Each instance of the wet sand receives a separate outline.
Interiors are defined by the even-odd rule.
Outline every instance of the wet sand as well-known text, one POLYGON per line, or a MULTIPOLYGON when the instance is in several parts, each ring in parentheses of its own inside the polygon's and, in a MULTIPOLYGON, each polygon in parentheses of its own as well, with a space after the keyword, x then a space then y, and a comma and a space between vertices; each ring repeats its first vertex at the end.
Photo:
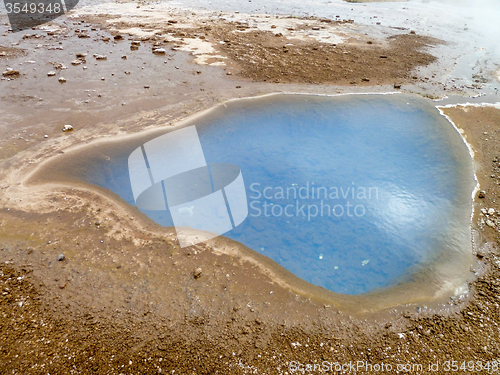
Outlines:
MULTIPOLYGON (((84 16, 53 27, 54 31, 30 31, 24 40, 9 33, 0 38, 1 45, 9 47, 0 64, 21 70, 21 77, 0 81, 1 146, 0 244, 0 324, 3 333, 0 342, 1 372, 66 374, 72 371, 79 373, 174 373, 286 373, 292 360, 306 363, 362 361, 391 364, 427 364, 452 359, 459 361, 492 361, 499 358, 498 333, 499 314, 498 211, 499 142, 500 109, 493 107, 462 107, 441 109, 463 132, 474 153, 476 172, 484 198, 475 197, 473 224, 475 263, 471 266, 474 277, 467 298, 382 306, 384 310, 342 298, 329 302, 313 291, 298 292, 248 254, 238 250, 232 241, 221 239, 180 250, 172 231, 166 232, 134 208, 121 203, 117 197, 67 178, 65 171, 78 165, 74 150, 92 147, 96 158, 105 158, 120 148, 106 149, 102 144, 137 132, 136 143, 145 131, 161 133, 195 113, 232 98, 253 96, 274 92, 304 92, 324 94, 397 91, 395 79, 403 83, 402 90, 432 97, 447 95, 441 82, 419 77, 413 82, 416 66, 429 64, 436 59, 420 43, 428 39, 399 30, 409 39, 409 61, 392 61, 400 67, 387 76, 380 53, 392 48, 387 38, 362 38, 370 62, 358 65, 360 44, 351 40, 341 47, 342 55, 354 54, 349 78, 334 72, 322 77, 326 55, 334 67, 343 60, 330 50, 333 45, 315 39, 296 42, 283 55, 310 53, 312 63, 317 58, 318 70, 293 70, 292 75, 282 75, 283 69, 252 71, 240 34, 219 47, 203 65, 190 62, 203 54, 191 56, 180 39, 223 38, 239 26, 222 20, 204 33, 192 26, 182 29, 183 19, 178 17, 159 38, 143 35, 139 50, 129 50, 143 28, 129 34, 103 25, 96 16, 84 16), (54 176, 37 173, 50 158, 60 159, 63 166, 54 176), (77 53, 87 53, 86 62, 72 65, 77 53), (166 50, 164 54, 151 54, 155 43, 166 50), (75 130, 65 134, 60 129, 70 123, 75 130), (44 184, 32 183, 41 177, 51 180, 44 184), (92 54, 106 54, 106 60, 97 60, 92 54), (194 271, 201 266, 202 274, 195 278, 194 271), (271 71, 270 82, 262 72, 271 71), (53 69, 56 77, 46 76, 53 69)), ((252 31, 256 46, 248 46, 254 58, 277 52, 285 41, 264 31, 252 31)), ((351 22, 335 24, 309 19, 299 22, 350 28, 351 22)), ((294 69, 298 59, 277 57, 266 61, 280 61, 294 69)))

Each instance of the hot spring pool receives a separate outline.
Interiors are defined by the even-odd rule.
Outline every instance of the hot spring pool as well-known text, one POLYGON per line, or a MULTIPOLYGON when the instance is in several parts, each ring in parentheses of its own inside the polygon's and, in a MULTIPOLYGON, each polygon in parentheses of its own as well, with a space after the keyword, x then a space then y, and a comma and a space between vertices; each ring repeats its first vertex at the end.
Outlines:
MULTIPOLYGON (((467 272, 467 266, 462 269, 456 264, 466 264, 471 252, 471 194, 475 184, 472 162, 468 149, 458 133, 429 101, 404 95, 355 95, 331 97, 304 95, 274 95, 256 99, 235 101, 219 107, 192 122, 196 126, 207 163, 233 163, 241 169, 248 201, 248 216, 243 223, 225 235, 270 258, 297 276, 311 283, 341 294, 360 294, 410 280, 414 275, 440 259, 464 259, 446 270, 450 274, 467 272)), ((130 204, 134 204, 128 171, 127 157, 118 157, 95 166, 84 178, 88 182, 110 189, 130 204)), ((142 211, 162 226, 173 226, 172 217, 168 211, 142 211)))

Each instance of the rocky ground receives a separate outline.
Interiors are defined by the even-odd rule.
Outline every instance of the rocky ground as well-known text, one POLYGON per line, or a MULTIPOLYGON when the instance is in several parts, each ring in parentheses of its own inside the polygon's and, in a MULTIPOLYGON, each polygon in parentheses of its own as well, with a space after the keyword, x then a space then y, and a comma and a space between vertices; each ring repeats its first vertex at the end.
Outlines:
MULTIPOLYGON (((453 88, 438 80, 440 71, 422 76, 439 58, 432 48, 445 42, 408 30, 388 29, 386 33, 370 33, 350 20, 202 14, 168 10, 157 19, 131 17, 137 5, 123 5, 129 8, 106 8, 106 12, 81 11, 72 17, 16 37, 4 24, 0 40, 0 96, 1 146, 0 219, 0 373, 19 374, 146 374, 161 373, 194 374, 292 373, 298 363, 309 364, 356 362, 384 366, 384 373, 447 373, 458 360, 459 373, 494 373, 499 359, 499 297, 500 255, 498 251, 500 152, 498 140, 500 117, 499 108, 466 106, 442 109, 465 134, 475 153, 476 170, 481 189, 476 198, 473 222, 476 258, 469 298, 427 308, 423 305, 395 306, 383 311, 362 313, 346 306, 325 304, 321 299, 296 293, 239 252, 219 251, 232 245, 224 242, 180 249, 173 235, 105 193, 70 181, 56 185, 29 185, 25 180, 46 160, 102 138, 119 137, 142 130, 153 131, 228 99, 274 92, 308 92, 325 94, 403 90, 433 97, 446 92, 464 93, 463 88, 453 88), (72 124, 73 131, 61 132, 64 124, 72 124)), ((357 373, 375 373, 360 363, 357 373)))

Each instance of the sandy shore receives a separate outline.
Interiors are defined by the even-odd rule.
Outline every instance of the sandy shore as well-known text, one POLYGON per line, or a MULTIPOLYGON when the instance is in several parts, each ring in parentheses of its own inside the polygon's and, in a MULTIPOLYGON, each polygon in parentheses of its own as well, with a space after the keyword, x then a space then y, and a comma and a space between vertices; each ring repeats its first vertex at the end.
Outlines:
MULTIPOLYGON (((408 29, 376 28, 349 19, 306 18, 188 10, 161 3, 151 17, 152 4, 100 4, 77 10, 68 18, 19 35, 0 29, 0 67, 19 70, 20 76, 5 76, 0 82, 0 160, 0 263, 0 367, 3 373, 173 373, 290 373, 292 361, 307 363, 363 361, 373 364, 422 364, 424 368, 439 361, 443 373, 445 360, 491 362, 500 358, 498 340, 500 255, 497 249, 500 207, 498 130, 500 111, 496 106, 463 106, 442 108, 471 145, 481 193, 475 197, 472 225, 477 262, 471 267, 475 276, 466 299, 394 305, 361 310, 363 299, 342 297, 330 303, 306 288, 300 293, 246 254, 225 238, 180 250, 174 236, 110 193, 78 183, 69 173, 78 163, 78 149, 99 159, 121 151, 107 141, 123 138, 135 142, 179 124, 182 119, 230 99, 282 92, 325 94, 402 91, 432 98, 449 95, 476 96, 495 83, 485 75, 486 82, 454 87, 446 80, 446 41, 408 29), (43 164, 58 158, 64 160, 57 169, 40 169, 43 164), (60 129, 70 123, 75 130, 64 134, 60 129), (198 266, 203 270, 201 277, 193 277, 198 266), (45 184, 32 184, 43 177, 45 184)), ((494 101, 494 95, 476 99, 494 101)))

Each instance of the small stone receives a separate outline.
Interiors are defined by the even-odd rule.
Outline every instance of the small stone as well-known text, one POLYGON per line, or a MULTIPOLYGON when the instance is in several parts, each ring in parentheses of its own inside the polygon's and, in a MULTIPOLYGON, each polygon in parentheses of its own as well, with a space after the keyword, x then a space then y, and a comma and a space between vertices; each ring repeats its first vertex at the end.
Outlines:
POLYGON ((488 215, 493 215, 495 214, 495 210, 494 208, 490 208, 489 210, 488 208, 488 215))
POLYGON ((80 65, 82 62, 82 60, 77 59, 75 60, 74 60, 70 63, 75 66, 77 65, 80 65))
POLYGON ((104 81, 105 81, 105 77, 101 77, 101 80, 104 81))
POLYGON ((494 222, 490 220, 487 220, 486 223, 489 227, 494 228, 495 226, 494 222))
POLYGON ((199 70, 196 71, 197 74, 201 74, 202 72, 199 70))
POLYGON ((122 55, 121 58, 125 60, 127 59, 127 56, 126 55, 122 55))
POLYGON ((17 70, 9 69, 5 71, 1 74, 5 77, 19 76, 20 74, 21 73, 17 70))
POLYGON ((51 71, 47 73, 47 76, 52 77, 50 76, 55 76, 56 74, 56 72, 55 71, 51 71))
POLYGON ((124 73, 128 75, 132 74, 131 73, 130 71, 125 71, 124 73))
POLYGON ((478 194, 478 198, 482 198, 481 199, 485 198, 485 196, 486 192, 484 190, 480 190, 478 194))
POLYGON ((166 53, 165 49, 161 48, 155 48, 154 50, 153 48, 153 53, 156 54, 164 54, 166 53))
POLYGON ((49 136, 48 135, 44 135, 44 138, 48 138, 49 136))
POLYGON ((119 34, 114 36, 114 40, 122 40, 123 38, 123 36, 119 34))
POLYGON ((199 278, 201 276, 202 272, 202 268, 200 267, 199 267, 195 269, 193 273, 195 279, 199 278))
POLYGON ((73 130, 73 127, 70 125, 64 125, 62 129, 63 132, 68 132, 73 130))
POLYGON ((144 86, 145 89, 149 89, 151 87, 148 85, 144 85, 144 86))
POLYGON ((141 42, 139 41, 133 41, 132 40, 131 45, 138 46, 142 45, 141 44, 141 42))
POLYGON ((394 86, 395 89, 401 89, 401 85, 402 87, 401 83, 395 83, 394 86))
POLYGON ((412 31, 411 29, 410 34, 415 35, 416 33, 413 29, 412 31))
POLYGON ((57 257, 57 261, 64 261, 65 259, 65 255, 63 254, 61 254, 57 257))
POLYGON ((361 81, 365 82, 369 82, 370 80, 367 78, 362 78, 361 81))
POLYGON ((97 55, 99 54, 93 56, 97 59, 95 60, 107 60, 107 56, 105 55, 97 55))
POLYGON ((320 30, 320 27, 314 26, 316 27, 312 27, 312 30, 316 31, 320 30))
POLYGON ((67 81, 64 77, 60 77, 58 80, 59 82, 64 83, 67 81))
POLYGON ((179 21, 173 20, 168 20, 167 22, 170 24, 175 24, 179 21))
POLYGON ((84 58, 88 55, 85 53, 76 53, 76 57, 79 58, 83 59, 84 58))
POLYGON ((241 86, 236 86, 237 89, 241 88, 241 86))

